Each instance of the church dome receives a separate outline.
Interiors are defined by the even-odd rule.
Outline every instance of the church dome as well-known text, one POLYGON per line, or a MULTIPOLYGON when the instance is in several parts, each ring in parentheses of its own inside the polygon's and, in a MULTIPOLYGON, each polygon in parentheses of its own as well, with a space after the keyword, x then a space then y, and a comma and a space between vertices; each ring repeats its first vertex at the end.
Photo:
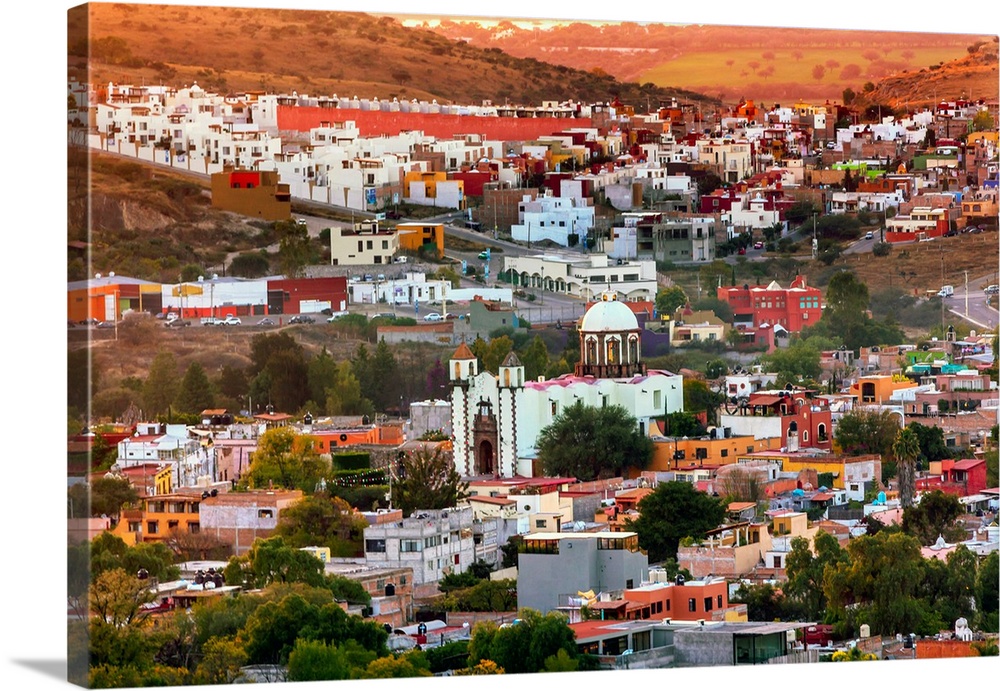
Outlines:
POLYGON ((580 332, 595 333, 618 332, 639 330, 638 320, 630 308, 617 299, 617 294, 613 292, 604 292, 601 297, 601 301, 595 303, 584 315, 580 328, 580 332))

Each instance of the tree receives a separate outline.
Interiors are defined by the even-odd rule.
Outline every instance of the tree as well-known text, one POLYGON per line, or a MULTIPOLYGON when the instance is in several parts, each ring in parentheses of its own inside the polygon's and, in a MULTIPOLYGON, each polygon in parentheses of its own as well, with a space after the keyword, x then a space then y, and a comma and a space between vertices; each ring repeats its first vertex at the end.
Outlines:
POLYGON ((961 540, 965 538, 965 528, 955 522, 966 512, 956 496, 938 490, 922 493, 919 503, 904 506, 902 525, 903 531, 919 540, 922 545, 932 545, 941 535, 947 540, 961 540))
MULTIPOLYGON (((848 87, 843 90, 842 97, 844 105, 850 105, 854 100, 857 94, 850 88, 848 87)), ((840 77, 843 79, 843 70, 840 77)))
POLYGON ((920 452, 918 435, 911 429, 904 428, 897 431, 897 435, 892 445, 892 453, 896 460, 899 486, 900 502, 904 510, 913 506, 915 493, 916 463, 920 452))
POLYGON ((418 677, 427 677, 432 676, 426 657, 421 650, 413 650, 402 654, 383 657, 378 658, 370 662, 361 678, 368 679, 380 679, 418 677))
POLYGON ((529 345, 519 354, 519 358, 525 369, 525 377, 526 381, 531 381, 544 374, 549 366, 549 354, 544 342, 540 336, 536 335, 531 341, 529 345))
POLYGON ((743 603, 747 605, 747 617, 749 621, 761 622, 781 621, 784 617, 784 604, 785 596, 780 590, 770 583, 753 584, 749 583, 741 583, 730 602, 735 603, 743 603))
POLYGON ((354 374, 351 362, 342 362, 337 365, 336 372, 331 385, 327 390, 326 405, 326 412, 330 415, 355 415, 370 414, 375 411, 372 402, 362 395, 361 385, 354 374))
POLYGON ((652 458, 653 442, 638 430, 636 421, 623 406, 592 407, 577 401, 556 416, 552 423, 542 429, 537 442, 538 456, 546 474, 553 476, 568 476, 587 481, 600 477, 612 477, 620 475, 626 468, 645 468, 652 458))
POLYGON ((778 373, 778 384, 797 384, 805 380, 815 380, 822 372, 820 365, 820 349, 815 347, 810 343, 800 338, 796 338, 787 348, 778 348, 768 355, 764 355, 761 359, 768 371, 778 373))
POLYGON ((314 555, 286 544, 283 537, 276 536, 271 538, 255 540, 251 547, 244 555, 231 558, 224 571, 225 583, 243 585, 247 588, 263 588, 272 583, 304 583, 318 588, 324 584, 324 563, 314 555))
POLYGON ((292 221, 276 221, 274 227, 279 239, 278 260, 281 271, 287 278, 294 278, 300 275, 304 267, 315 259, 315 253, 311 245, 306 225, 292 221))
POLYGON ((679 286, 675 285, 669 287, 660 289, 656 294, 655 301, 655 307, 658 315, 663 316, 672 316, 675 310, 688 302, 688 298, 684 290, 679 286))
POLYGON ((827 599, 822 588, 827 568, 833 568, 846 560, 847 556, 836 538, 827 532, 820 530, 814 535, 812 548, 808 539, 801 537, 793 537, 785 565, 787 580, 784 589, 793 607, 797 610, 796 615, 806 619, 823 619, 827 608, 827 599))
POLYGON ((116 522, 121 509, 124 505, 132 504, 138 500, 138 493, 126 477, 108 476, 93 480, 90 486, 90 516, 109 516, 116 522))
POLYGON ((452 455, 437 444, 432 450, 424 447, 404 455, 400 462, 400 478, 393 484, 392 493, 393 504, 403 510, 405 516, 417 510, 433 510, 454 507, 459 501, 467 496, 468 485, 462 481, 454 466, 452 455))
POLYGON ((916 422, 912 422, 906 427, 914 432, 917 438, 919 447, 918 469, 923 469, 926 462, 936 461, 949 458, 950 454, 944 438, 944 433, 941 427, 933 426, 926 426, 916 422))
POLYGON ((300 489, 308 493, 315 491, 317 485, 329 469, 329 463, 320 456, 316 450, 316 439, 309 435, 299 434, 291 427, 281 427, 268 430, 261 435, 258 441, 257 451, 252 454, 250 468, 240 479, 240 486, 251 488, 264 488, 275 486, 290 489, 300 489))
POLYGON ((122 568, 117 568, 97 574, 90 589, 90 609, 98 619, 116 629, 120 629, 138 624, 148 615, 148 611, 142 606, 156 600, 156 593, 148 588, 149 583, 129 574, 122 568))
POLYGON ((994 550, 980 563, 976 579, 976 605, 979 629, 993 631, 997 630, 997 617, 1000 610, 1000 555, 994 550))
POLYGON ((155 357, 150 366, 149 372, 143 386, 142 396, 146 415, 150 417, 167 411, 170 405, 176 400, 180 385, 176 361, 172 353, 162 349, 155 357))
POLYGON ((330 355, 329 351, 324 346, 319 354, 312 358, 307 365, 307 377, 310 400, 318 402, 326 402, 329 388, 332 388, 338 372, 338 364, 330 355))
POLYGON ((275 534, 282 537, 290 547, 299 548, 319 545, 329 547, 333 557, 355 557, 363 554, 363 532, 368 523, 344 500, 322 492, 304 498, 283 510, 279 518, 275 534))
POLYGON ((647 550, 650 563, 655 563, 668 558, 676 558, 678 547, 681 540, 687 537, 701 539, 707 531, 718 527, 725 515, 725 508, 720 500, 696 489, 690 483, 677 481, 660 482, 652 493, 645 496, 638 504, 639 516, 630 522, 628 528, 638 533, 640 547, 647 550))
POLYGON ((479 623, 474 628, 469 647, 469 664, 471 668, 485 661, 493 661, 508 674, 533 673, 544 669, 546 660, 564 650, 570 660, 578 660, 580 656, 575 643, 573 630, 569 627, 565 615, 555 610, 544 615, 529 608, 520 609, 517 623, 501 628, 491 621, 479 623))
POLYGON ((865 535, 852 539, 847 545, 848 558, 825 570, 823 590, 833 615, 849 624, 853 636, 862 622, 870 624, 872 635, 893 635, 897 633, 916 631, 926 611, 917 596, 925 574, 919 541, 908 535, 883 531, 874 536, 865 535))
POLYGON ((198 414, 214 406, 214 397, 212 387, 203 367, 197 362, 192 362, 187 369, 181 382, 177 397, 174 403, 178 411, 182 413, 198 414))
POLYGON ((826 68, 820 64, 816 64, 812 69, 811 74, 813 78, 817 81, 821 81, 824 77, 826 73, 826 68))
POLYGON ((350 679, 352 668, 343 652, 334 644, 329 645, 323 641, 297 639, 288 657, 288 665, 287 680, 292 681, 322 681, 350 679))
POLYGON ((899 417, 887 410, 872 410, 861 408, 856 408, 845 414, 838 423, 835 433, 835 440, 842 452, 848 455, 864 455, 877 454, 883 456, 889 456, 899 428, 899 417))
POLYGON ((198 665, 196 678, 198 683, 211 684, 229 684, 239 675, 241 667, 246 664, 247 656, 242 646, 237 643, 234 637, 211 637, 204 643, 201 653, 201 659, 198 665))
POLYGON ((239 277, 250 278, 257 278, 265 276, 270 272, 270 263, 266 251, 258 251, 256 252, 247 252, 239 254, 230 261, 228 271, 230 275, 239 277))

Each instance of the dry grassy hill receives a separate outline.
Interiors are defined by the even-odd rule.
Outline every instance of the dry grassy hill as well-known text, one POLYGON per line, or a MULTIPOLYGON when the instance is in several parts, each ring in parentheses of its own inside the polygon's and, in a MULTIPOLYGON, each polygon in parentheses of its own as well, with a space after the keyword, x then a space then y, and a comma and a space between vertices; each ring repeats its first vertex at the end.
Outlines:
POLYGON ((376 17, 360 13, 216 7, 108 4, 88 4, 69 18, 69 67, 80 79, 89 67, 92 82, 198 84, 204 88, 222 91, 261 90, 315 94, 356 95, 363 98, 436 99, 440 102, 477 103, 487 98, 495 102, 530 103, 571 98, 586 101, 605 100, 616 94, 624 101, 636 103, 679 95, 686 100, 712 100, 696 94, 621 82, 601 71, 590 72, 509 55, 497 48, 483 49, 418 28, 408 28, 392 17, 376 17))

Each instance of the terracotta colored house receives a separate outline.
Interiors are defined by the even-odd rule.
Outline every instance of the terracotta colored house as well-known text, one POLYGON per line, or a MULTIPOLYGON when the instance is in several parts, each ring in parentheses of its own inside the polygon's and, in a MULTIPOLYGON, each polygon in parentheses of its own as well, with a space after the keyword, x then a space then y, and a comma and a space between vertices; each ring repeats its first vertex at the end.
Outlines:
POLYGON ((733 312, 733 325, 758 326, 765 323, 771 325, 780 325, 791 333, 797 333, 805 326, 816 325, 822 314, 822 296, 819 289, 807 285, 805 276, 798 275, 787 288, 782 288, 775 280, 766 286, 718 286, 717 297, 728 304, 733 312))
POLYGON ((950 459, 930 462, 930 476, 918 479, 916 485, 917 491, 927 491, 940 490, 946 493, 962 497, 980 493, 987 487, 986 478, 986 463, 984 458, 971 458, 957 461, 950 459))

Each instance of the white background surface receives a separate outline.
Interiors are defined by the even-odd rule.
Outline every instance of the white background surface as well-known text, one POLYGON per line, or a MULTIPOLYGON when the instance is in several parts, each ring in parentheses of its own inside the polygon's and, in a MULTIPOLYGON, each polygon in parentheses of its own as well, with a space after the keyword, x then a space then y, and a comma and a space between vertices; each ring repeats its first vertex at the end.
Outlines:
MULTIPOLYGON (((0 316, 4 368, 3 421, 3 589, 3 689, 65 689, 65 448, 61 440, 65 429, 65 198, 62 193, 65 183, 65 12, 74 4, 33 2, 11 5, 4 26, 3 135, 15 145, 4 150, 2 173, 4 199, 3 305, 30 301, 50 306, 29 316, 26 310, 0 316), (38 190, 44 186, 56 192, 54 198, 45 198, 38 190)), ((797 0, 769 0, 765 2, 658 3, 642 10, 635 4, 551 1, 545 4, 513 0, 489 6, 452 0, 417 4, 386 0, 361 3, 276 0, 247 2, 171 3, 362 11, 411 12, 445 15, 483 15, 749 25, 999 34, 997 13, 985 4, 907 4, 850 0, 807 4, 797 0)), ((625 683, 641 688, 789 688, 827 689, 897 687, 996 686, 1000 659, 949 661, 771 666, 623 672, 624 678, 592 673, 561 676, 558 682, 588 689, 625 683)), ((460 688, 461 679, 320 683, 301 688, 427 689, 460 688)), ((533 675, 520 678, 517 683, 535 687, 555 680, 533 675)), ((487 688, 501 689, 502 677, 478 677, 487 688)))

